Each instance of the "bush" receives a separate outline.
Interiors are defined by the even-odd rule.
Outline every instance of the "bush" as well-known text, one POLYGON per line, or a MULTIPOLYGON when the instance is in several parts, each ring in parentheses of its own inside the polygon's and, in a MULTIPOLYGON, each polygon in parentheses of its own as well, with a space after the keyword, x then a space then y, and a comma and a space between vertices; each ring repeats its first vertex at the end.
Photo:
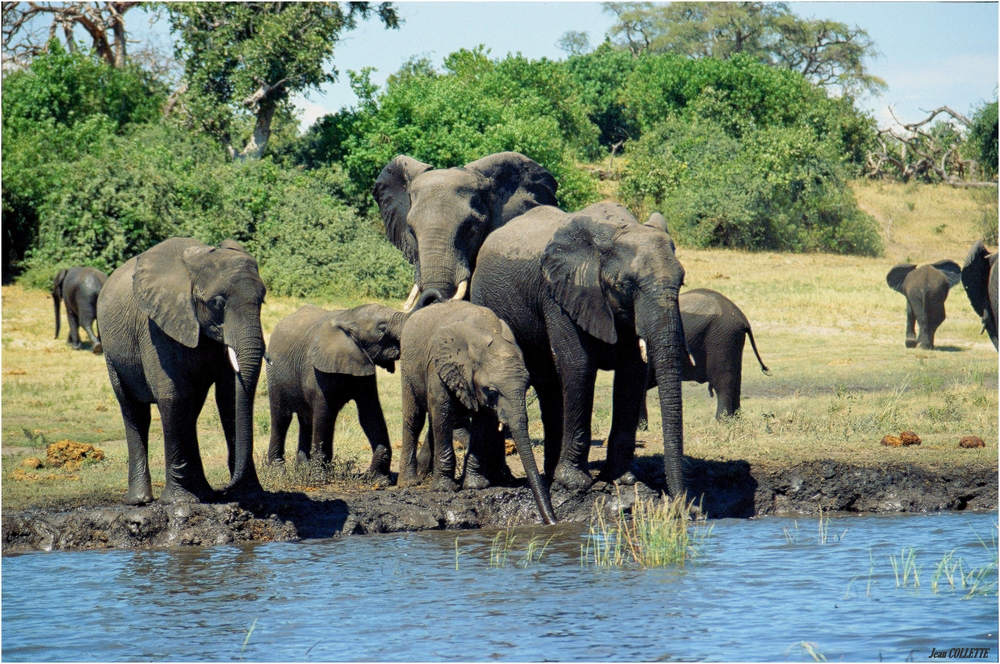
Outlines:
POLYGON ((998 169, 998 101, 983 105, 975 111, 972 117, 972 126, 967 139, 972 148, 972 157, 977 159, 982 167, 985 178, 996 177, 998 169))

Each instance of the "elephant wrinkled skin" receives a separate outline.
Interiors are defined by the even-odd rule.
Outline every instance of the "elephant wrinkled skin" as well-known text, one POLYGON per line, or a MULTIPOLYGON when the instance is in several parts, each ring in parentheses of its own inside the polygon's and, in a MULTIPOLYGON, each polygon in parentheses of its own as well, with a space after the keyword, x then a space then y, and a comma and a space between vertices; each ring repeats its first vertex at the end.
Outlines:
POLYGON ((962 282, 974 311, 981 317, 984 331, 988 333, 996 350, 998 346, 998 298, 997 252, 990 253, 981 241, 977 241, 971 249, 965 261, 961 274, 962 282))
POLYGON ((952 260, 942 260, 931 264, 919 266, 910 263, 896 265, 888 273, 886 279, 888 286, 905 296, 907 301, 906 348, 912 348, 918 345, 923 349, 933 349, 935 332, 945 319, 945 303, 949 290, 958 283, 961 277, 961 268, 952 260), (919 334, 915 333, 915 323, 919 329, 919 334))
POLYGON ((60 270, 54 280, 52 292, 55 317, 55 338, 59 338, 60 328, 60 301, 65 302, 69 331, 68 343, 78 350, 81 346, 79 327, 83 327, 92 345, 92 352, 99 355, 102 351, 99 326, 96 334, 93 327, 96 317, 98 296, 109 276, 101 271, 90 267, 73 267, 60 270))
POLYGON ((472 302, 489 307, 509 325, 524 355, 539 402, 545 433, 545 473, 551 479, 573 490, 585 490, 591 483, 588 460, 596 370, 614 370, 613 417, 602 479, 627 483, 636 481, 633 470, 636 428, 645 387, 646 361, 653 363, 659 379, 666 483, 672 497, 684 493, 681 376, 685 345, 677 295, 685 273, 674 254, 669 234, 639 223, 623 206, 605 201, 571 214, 550 206, 536 207, 493 232, 484 242, 472 282, 472 302))
POLYGON ((126 431, 129 472, 126 504, 141 504, 153 501, 148 461, 148 439, 151 403, 157 404, 163 427, 166 473, 161 502, 199 502, 214 495, 203 471, 195 426, 211 385, 215 385, 216 400, 227 445, 231 481, 222 494, 227 499, 261 492, 253 458, 253 405, 264 349, 259 313, 266 293, 254 259, 237 243, 228 239, 215 248, 189 238, 170 238, 126 262, 110 276, 98 300, 98 316, 110 380, 120 405, 126 431))

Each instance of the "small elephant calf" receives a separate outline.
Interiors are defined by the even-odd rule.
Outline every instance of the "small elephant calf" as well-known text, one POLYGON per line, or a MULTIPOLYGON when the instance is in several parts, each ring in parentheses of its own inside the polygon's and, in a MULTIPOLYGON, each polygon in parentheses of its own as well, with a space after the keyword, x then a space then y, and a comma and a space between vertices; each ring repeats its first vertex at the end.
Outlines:
POLYGON ((426 416, 430 416, 429 443, 433 452, 433 486, 438 489, 456 490, 453 435, 456 424, 468 420, 471 425, 463 484, 465 488, 484 488, 490 484, 485 474, 496 469, 496 457, 502 461, 504 441, 500 431, 503 424, 509 427, 532 491, 544 522, 550 524, 557 522, 547 488, 543 483, 531 447, 527 424, 526 395, 529 379, 522 354, 509 327, 488 309, 465 301, 455 300, 429 306, 413 314, 404 326, 401 344, 401 367, 403 430, 399 485, 417 483, 416 447, 426 416))
POLYGON ((79 327, 83 326, 92 345, 92 352, 99 355, 102 351, 99 327, 96 333, 93 326, 96 321, 97 299, 108 277, 105 273, 94 268, 78 266, 60 270, 54 280, 52 292, 55 316, 55 338, 59 337, 61 324, 60 301, 65 302, 69 331, 68 343, 75 349, 81 349, 79 327))
POLYGON ((379 304, 366 304, 352 309, 329 311, 310 305, 305 306, 277 323, 268 346, 267 375, 271 417, 271 438, 267 457, 270 464, 284 462, 285 437, 293 415, 297 416, 299 424, 298 460, 329 462, 332 458, 334 430, 337 416, 347 402, 353 400, 357 404, 359 422, 372 447, 372 461, 367 473, 370 479, 388 484, 391 455, 390 442, 378 394, 375 372, 376 364, 393 373, 400 352, 399 339, 407 314, 379 304))
POLYGON ((906 297, 907 303, 906 313, 907 317, 905 347, 913 348, 919 345, 923 349, 933 349, 935 332, 945 319, 945 309, 944 304, 950 289, 961 280, 961 268, 952 260, 942 260, 931 264, 919 266, 907 263, 894 266, 887 275, 886 280, 889 286, 906 297), (915 333, 915 323, 918 328, 919 335, 915 333))

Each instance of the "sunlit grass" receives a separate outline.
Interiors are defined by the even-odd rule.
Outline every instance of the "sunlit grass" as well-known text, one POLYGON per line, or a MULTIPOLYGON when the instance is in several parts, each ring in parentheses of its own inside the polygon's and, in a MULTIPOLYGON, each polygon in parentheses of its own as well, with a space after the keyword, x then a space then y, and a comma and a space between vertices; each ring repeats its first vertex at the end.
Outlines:
MULTIPOLYGON (((509 525, 497 533, 491 542, 489 564, 489 568, 505 568, 511 559, 518 536, 513 525, 509 525)), ((541 561, 554 536, 552 535, 545 539, 533 532, 528 540, 520 560, 516 560, 516 565, 525 568, 541 561)), ((456 537, 456 571, 458 567, 458 558, 459 554, 458 541, 456 537)))

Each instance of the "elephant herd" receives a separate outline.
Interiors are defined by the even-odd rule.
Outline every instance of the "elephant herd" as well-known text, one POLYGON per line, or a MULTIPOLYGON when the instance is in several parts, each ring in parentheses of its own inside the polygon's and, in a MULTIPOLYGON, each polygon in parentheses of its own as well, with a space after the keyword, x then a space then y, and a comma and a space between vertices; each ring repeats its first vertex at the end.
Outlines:
MULTIPOLYGON (((335 312, 308 305, 277 323, 266 349, 259 316, 266 290, 253 257, 231 239, 213 247, 187 238, 172 238, 127 261, 109 277, 87 267, 60 271, 53 289, 58 337, 60 299, 66 305, 74 348, 81 346, 77 326, 83 324, 97 353, 102 351, 125 424, 129 461, 127 504, 143 504, 154 500, 147 459, 151 403, 157 404, 162 422, 167 467, 162 502, 185 502, 252 495, 262 491, 253 462, 253 403, 261 367, 266 365, 271 424, 267 463, 284 463, 286 434, 294 415, 300 424, 296 458, 302 462, 330 462, 335 421, 343 405, 353 400, 373 454, 366 478, 382 485, 390 482, 391 445, 378 394, 375 368, 400 369, 403 429, 398 484, 412 486, 428 476, 438 490, 479 489, 513 479, 504 457, 504 428, 511 434, 544 523, 556 523, 548 483, 582 492, 593 483, 588 462, 596 371, 614 370, 612 420, 601 481, 634 484, 636 431, 645 417, 646 390, 658 385, 666 488, 673 497, 684 494, 681 380, 705 381, 718 398, 717 418, 739 410, 744 339, 748 336, 763 372, 770 373, 760 357, 748 320, 734 303, 712 290, 679 292, 685 275, 661 214, 641 224, 621 205, 605 201, 571 213, 556 207, 557 181, 541 165, 516 152, 493 154, 460 168, 436 169, 401 154, 384 167, 373 190, 389 239, 414 266, 415 282, 403 312, 373 303, 335 312), (196 422, 212 384, 227 445, 231 483, 216 494, 206 480, 198 448, 196 422), (531 449, 526 408, 529 384, 537 394, 544 434, 544 467, 540 473, 531 449), (469 441, 458 483, 454 440, 458 432, 469 441), (417 442, 429 418, 424 446, 417 442)), ((886 280, 907 297, 907 345, 932 346, 948 289, 961 279, 996 346, 996 257, 977 243, 962 269, 949 260, 928 266, 896 265, 886 280)))

